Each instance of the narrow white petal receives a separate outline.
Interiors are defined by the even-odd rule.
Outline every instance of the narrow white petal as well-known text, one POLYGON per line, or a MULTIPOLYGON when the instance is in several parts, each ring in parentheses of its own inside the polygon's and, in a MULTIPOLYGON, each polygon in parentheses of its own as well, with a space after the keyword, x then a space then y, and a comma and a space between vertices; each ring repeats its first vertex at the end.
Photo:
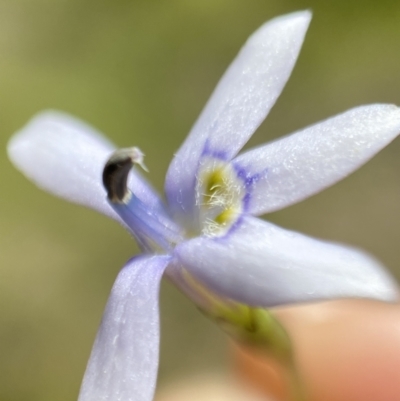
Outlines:
POLYGON ((345 177, 365 163, 390 142, 400 133, 400 109, 392 105, 371 105, 356 108, 300 131, 277 141, 255 149, 238 156, 234 161, 237 170, 241 172, 242 176, 250 179, 253 183, 249 188, 250 194, 247 212, 254 214, 260 214, 277 210, 302 200, 320 191, 345 177))
POLYGON ((222 78, 191 132, 171 163, 166 180, 166 193, 172 209, 176 215, 193 214, 195 177, 201 156, 206 154, 229 160, 236 155, 264 119, 280 94, 294 66, 311 18, 311 12, 303 11, 276 18, 265 24, 251 36, 222 78))
POLYGON ((142 257, 132 259, 120 272, 114 285, 93 348, 83 381, 78 401, 152 401, 155 389, 158 367, 159 349, 159 315, 158 304, 160 280, 169 260, 166 256, 142 257))
POLYGON ((213 239, 204 237, 191 240, 179 246, 176 253, 181 264, 208 287, 223 296, 248 304, 267 307, 279 305, 349 297, 362 298, 369 298, 387 301, 392 301, 398 299, 398 289, 394 281, 376 260, 363 252, 341 245, 314 239, 298 233, 286 230, 251 216, 246 216, 226 237, 213 239))
MULTIPOLYGON (((29 123, 13 136, 8 145, 8 154, 14 165, 28 178, 37 184, 40 188, 73 202, 89 207, 116 219, 120 220, 106 200, 106 193, 102 183, 102 170, 107 159, 114 150, 114 146, 93 128, 78 120, 64 113, 52 111, 47 111, 36 116, 29 123)), ((139 174, 133 170, 130 176, 129 186, 136 195, 147 204, 159 209, 161 202, 156 194, 139 174)))

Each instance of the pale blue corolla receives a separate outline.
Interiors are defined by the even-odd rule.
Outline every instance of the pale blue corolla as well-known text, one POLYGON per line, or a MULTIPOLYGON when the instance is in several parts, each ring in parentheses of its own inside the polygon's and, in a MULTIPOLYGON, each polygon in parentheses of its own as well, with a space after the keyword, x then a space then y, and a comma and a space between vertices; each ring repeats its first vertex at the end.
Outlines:
MULTIPOLYGON (((271 143, 236 155, 264 119, 274 104, 292 71, 312 15, 306 10, 273 19, 264 25, 251 36, 221 80, 191 132, 172 160, 166 177, 164 202, 135 169, 129 173, 127 196, 114 202, 107 198, 102 182, 103 168, 116 148, 91 127, 65 114, 51 111, 39 114, 11 139, 8 150, 10 158, 17 168, 40 187, 68 200, 90 207, 117 220, 130 230, 144 252, 129 261, 119 274, 112 290, 87 368, 80 394, 79 401, 149 401, 153 397, 157 373, 159 340, 158 296, 160 280, 164 273, 203 309, 208 309, 203 290, 211 292, 223 300, 262 307, 347 297, 370 298, 386 301, 397 300, 397 286, 376 260, 359 250, 315 239, 280 228, 255 216, 278 210, 303 200, 340 180, 358 168, 396 137, 400 131, 400 110, 392 105, 378 104, 358 107, 271 143)), ((132 152, 140 156, 140 150, 133 148, 132 152)))

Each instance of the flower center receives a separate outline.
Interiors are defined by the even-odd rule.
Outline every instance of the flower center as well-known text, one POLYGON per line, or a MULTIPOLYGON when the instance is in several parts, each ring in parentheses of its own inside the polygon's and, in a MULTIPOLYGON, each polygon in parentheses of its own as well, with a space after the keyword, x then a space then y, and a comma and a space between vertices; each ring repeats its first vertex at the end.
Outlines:
POLYGON ((246 189, 242 181, 238 176, 232 165, 224 161, 213 158, 207 158, 202 164, 197 176, 196 195, 196 203, 199 208, 200 225, 203 234, 210 236, 216 236, 223 235, 232 225, 243 212, 243 200, 246 194, 246 189))
MULTIPOLYGON (((129 190, 127 183, 130 171, 134 164, 146 169, 143 163, 143 154, 137 147, 116 150, 108 160, 103 171, 103 184, 107 191, 108 200, 110 205, 121 218, 135 238, 143 251, 147 252, 170 251, 175 245, 183 240, 182 230, 162 210, 154 209, 129 190)), ((237 220, 244 211, 248 189, 246 183, 233 165, 223 160, 210 156, 202 159, 201 165, 196 176, 196 182, 195 191, 199 228, 193 235, 201 234, 212 237, 224 235, 237 220)))

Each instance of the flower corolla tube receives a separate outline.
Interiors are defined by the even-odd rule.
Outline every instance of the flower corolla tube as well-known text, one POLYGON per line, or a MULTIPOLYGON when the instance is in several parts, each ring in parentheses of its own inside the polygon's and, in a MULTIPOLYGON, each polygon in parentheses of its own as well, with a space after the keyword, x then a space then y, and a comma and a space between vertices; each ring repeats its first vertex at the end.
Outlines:
POLYGON ((261 26, 248 40, 222 78, 189 135, 173 158, 166 175, 164 202, 133 165, 143 165, 143 155, 138 148, 117 149, 94 129, 82 122, 61 112, 47 111, 36 116, 10 140, 8 150, 10 159, 21 172, 43 189, 70 201, 90 207, 122 223, 133 234, 143 253, 129 260, 120 272, 112 289, 87 367, 79 397, 79 401, 150 401, 154 394, 158 365, 159 331, 158 299, 160 281, 164 273, 205 312, 212 314, 220 308, 238 305, 263 308, 287 304, 351 297, 395 301, 398 296, 397 285, 377 260, 361 251, 345 246, 316 239, 284 229, 256 217, 299 202, 344 178, 363 164, 395 138, 400 131, 400 109, 393 105, 377 104, 358 107, 257 148, 238 153, 264 119, 280 94, 293 69, 311 18, 310 11, 302 11, 276 18, 261 26))

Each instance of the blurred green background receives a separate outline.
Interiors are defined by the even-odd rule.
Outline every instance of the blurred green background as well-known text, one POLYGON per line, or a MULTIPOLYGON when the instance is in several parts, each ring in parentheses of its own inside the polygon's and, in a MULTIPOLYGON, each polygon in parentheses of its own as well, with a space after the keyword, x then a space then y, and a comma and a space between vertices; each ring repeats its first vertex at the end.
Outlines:
MULTIPOLYGON (((393 0, 370 1, 354 0, 166 0, 0 0, 0 138, 3 155, 0 159, 2 187, 0 201, 0 401, 34 401, 75 400, 88 357, 107 297, 118 269, 138 250, 128 234, 113 222, 91 211, 67 203, 38 190, 12 167, 4 151, 9 137, 35 113, 46 108, 61 109, 80 117, 103 131, 119 146, 137 145, 144 150, 151 180, 161 191, 165 172, 171 158, 198 115, 219 78, 248 36, 265 21, 277 15, 305 8, 313 9, 314 17, 296 68, 276 107, 251 141, 251 146, 277 137, 357 105, 378 102, 400 103, 400 2, 393 0)), ((362 169, 337 185, 310 199, 267 217, 280 225, 316 236, 353 244, 374 253, 400 278, 399 257, 400 217, 400 141, 396 140, 362 169)), ((166 282, 161 295, 162 332, 159 386, 201 372, 217 372, 228 368, 229 358, 226 337, 199 313, 194 306, 166 282)))

